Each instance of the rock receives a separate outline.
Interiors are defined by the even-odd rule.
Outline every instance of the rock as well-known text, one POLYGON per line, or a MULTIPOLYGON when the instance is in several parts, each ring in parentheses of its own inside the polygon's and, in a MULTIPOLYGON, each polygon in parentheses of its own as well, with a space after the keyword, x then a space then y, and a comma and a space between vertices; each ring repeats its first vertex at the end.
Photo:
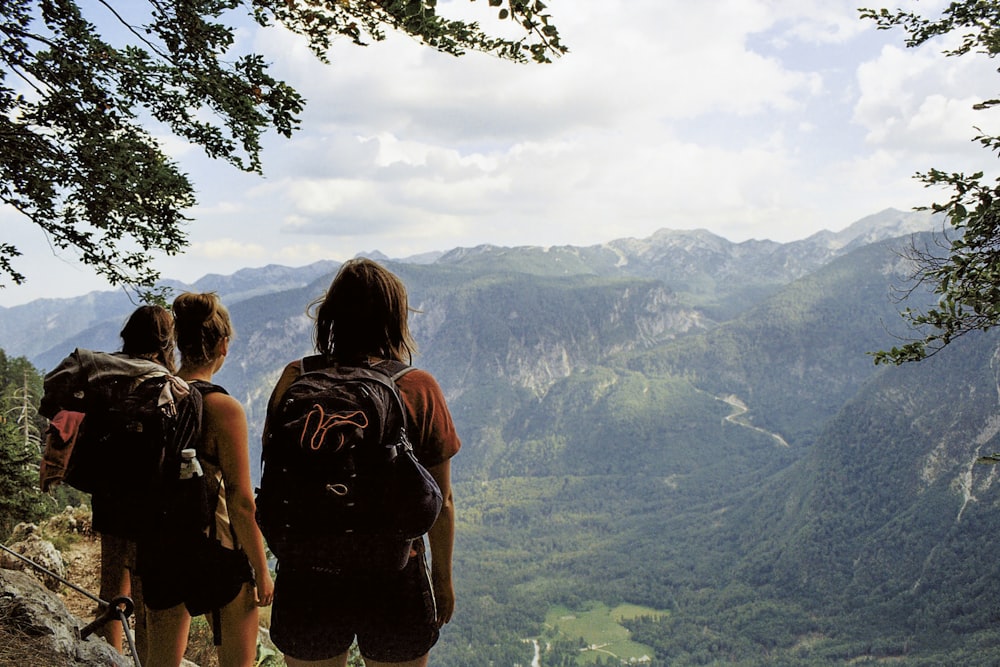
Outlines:
POLYGON ((33 578, 23 572, 0 568, 0 664, 33 665, 57 665, 69 667, 103 665, 114 667, 131 667, 132 661, 114 650, 102 639, 93 634, 85 640, 79 638, 79 630, 84 624, 69 612, 58 596, 44 588, 33 578))
POLYGON ((8 539, 8 541, 14 542, 23 541, 30 538, 32 536, 40 536, 40 530, 39 526, 33 523, 27 523, 21 522, 14 527, 8 539))
POLYGON ((49 571, 52 575, 44 573, 5 551, 0 552, 0 567, 11 570, 20 570, 28 572, 44 584, 49 590, 58 591, 61 584, 59 578, 66 578, 66 567, 61 555, 51 542, 41 538, 38 527, 33 524, 20 523, 15 527, 10 539, 17 540, 7 548, 23 556, 49 571))
POLYGON ((43 522, 42 531, 45 534, 77 535, 86 536, 92 535, 92 514, 89 507, 81 504, 80 506, 68 506, 61 512, 50 517, 43 522))

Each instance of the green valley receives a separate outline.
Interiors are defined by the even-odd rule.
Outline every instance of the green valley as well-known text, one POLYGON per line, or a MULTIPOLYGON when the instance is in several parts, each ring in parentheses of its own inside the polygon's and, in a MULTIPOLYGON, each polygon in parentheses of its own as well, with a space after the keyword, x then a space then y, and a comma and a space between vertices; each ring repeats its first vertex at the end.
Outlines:
POLYGON ((546 613, 543 638, 551 664, 592 664, 598 660, 605 661, 610 658, 628 664, 645 664, 651 661, 654 649, 631 640, 631 632, 622 625, 622 621, 642 618, 657 619, 670 613, 636 605, 622 604, 612 609, 601 603, 591 603, 578 610, 569 609, 562 606, 553 607, 546 613), (563 648, 576 643, 576 648, 563 648))
MULTIPOLYGON (((970 334, 927 362, 896 368, 875 367, 870 354, 908 335, 899 318, 899 292, 910 274, 900 251, 910 239, 876 238, 877 220, 866 222, 863 242, 845 233, 786 244, 755 242, 734 245, 705 233, 663 231, 650 239, 618 241, 590 248, 459 248, 428 263, 388 262, 410 289, 413 329, 421 350, 414 363, 433 372, 445 391, 464 446, 452 465, 458 514, 455 560, 458 607, 430 659, 433 667, 619 665, 648 656, 651 667, 788 665, 804 667, 882 661, 907 665, 990 665, 1000 663, 1000 566, 993 537, 1000 528, 998 468, 974 463, 981 455, 1000 451, 1000 340, 995 332, 970 334)), ((328 285, 333 267, 288 274, 271 290, 245 273, 239 282, 208 276, 193 289, 219 289, 233 314, 237 335, 219 379, 246 405, 252 432, 259 437, 264 404, 283 364, 311 350, 310 325, 304 307, 328 285)), ((74 346, 114 348, 117 322, 103 296, 54 310, 51 303, 0 312, 0 333, 33 326, 53 332, 46 347, 22 334, 12 354, 28 354, 38 368, 47 368, 74 346)), ((931 297, 917 290, 905 305, 918 307, 931 297)), ((260 453, 251 440, 251 461, 260 453)))

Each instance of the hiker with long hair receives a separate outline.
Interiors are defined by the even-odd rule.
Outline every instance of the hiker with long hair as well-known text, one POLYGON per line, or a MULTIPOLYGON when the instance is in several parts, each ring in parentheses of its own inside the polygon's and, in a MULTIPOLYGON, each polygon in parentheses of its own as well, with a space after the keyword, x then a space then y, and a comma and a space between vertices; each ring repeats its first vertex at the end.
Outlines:
MULTIPOLYGON (((100 494, 94 494, 91 499, 93 515, 92 529, 100 535, 101 551, 100 582, 100 599, 107 601, 120 597, 131 597, 134 604, 136 649, 142 654, 146 646, 146 619, 141 583, 135 575, 136 545, 134 541, 120 535, 128 526, 114 525, 122 515, 121 507, 113 506, 100 494)), ((129 317, 120 333, 123 354, 130 357, 148 360, 160 365, 170 372, 175 372, 173 319, 169 311, 159 305, 145 305, 136 309, 129 317)), ((117 622, 108 622, 97 631, 117 650, 124 651, 122 626, 117 622)))
POLYGON ((144 541, 139 544, 138 565, 147 607, 149 647, 146 667, 179 666, 185 652, 192 615, 209 614, 217 643, 220 667, 253 666, 258 636, 258 606, 269 605, 274 591, 262 538, 254 519, 254 501, 250 473, 247 421, 242 405, 221 387, 212 383, 213 376, 223 366, 234 331, 227 311, 214 293, 183 293, 173 303, 176 337, 181 363, 178 375, 199 390, 203 397, 202 438, 196 454, 207 480, 214 484, 216 502, 215 521, 194 554, 187 546, 144 541))
MULTIPOLYGON (((413 369, 395 379, 406 410, 407 433, 418 461, 432 474, 443 496, 441 512, 427 535, 432 560, 428 574, 424 539, 415 540, 403 570, 373 575, 312 568, 284 567, 279 557, 270 635, 289 667, 346 667, 349 647, 356 638, 367 667, 386 665, 417 667, 427 665, 429 650, 437 642, 440 628, 450 621, 456 604, 451 574, 455 518, 450 478, 450 460, 461 446, 442 392, 434 378, 425 371, 413 369)), ((356 259, 344 263, 324 296, 313 303, 316 348, 329 364, 372 367, 387 361, 411 363, 416 346, 408 327, 407 291, 399 278, 372 260, 356 259)), ((303 373, 300 360, 287 365, 271 396, 267 412, 270 420, 289 386, 303 373)))

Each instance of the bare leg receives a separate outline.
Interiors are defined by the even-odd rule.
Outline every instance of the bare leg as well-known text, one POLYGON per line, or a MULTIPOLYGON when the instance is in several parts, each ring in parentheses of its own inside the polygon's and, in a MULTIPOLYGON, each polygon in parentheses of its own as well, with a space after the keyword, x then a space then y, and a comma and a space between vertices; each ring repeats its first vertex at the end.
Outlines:
POLYGON ((425 654, 421 657, 410 661, 402 662, 394 662, 390 663, 373 661, 367 658, 364 660, 366 667, 426 667, 428 663, 428 658, 429 654, 425 654))
MULTIPOLYGON (((222 643, 217 652, 220 667, 241 667, 254 664, 259 628, 259 616, 252 584, 246 583, 236 598, 221 609, 222 643)), ((211 623, 211 614, 208 615, 211 623)))
MULTIPOLYGON (((123 538, 105 534, 101 534, 100 539, 101 554, 100 573, 100 590, 99 595, 102 600, 109 602, 117 597, 131 595, 131 583, 129 573, 126 565, 128 542, 123 538)), ((116 650, 120 652, 123 650, 123 630, 119 622, 110 621, 94 631, 101 636, 116 650)))
POLYGON ((342 654, 333 658, 317 661, 307 661, 299 660, 285 656, 284 659, 287 667, 346 667, 348 659, 348 651, 342 654))
POLYGON ((143 667, 176 667, 181 664, 187 644, 191 618, 183 603, 169 609, 163 610, 147 610, 147 633, 148 653, 143 667))

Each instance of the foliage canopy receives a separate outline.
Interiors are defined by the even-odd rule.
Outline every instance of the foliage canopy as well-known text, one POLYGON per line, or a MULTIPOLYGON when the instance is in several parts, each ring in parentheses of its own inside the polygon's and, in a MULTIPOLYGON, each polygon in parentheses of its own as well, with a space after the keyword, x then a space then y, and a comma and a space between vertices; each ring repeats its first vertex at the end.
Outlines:
MULTIPOLYGON (((502 20, 514 21, 520 29, 518 39, 490 36, 476 23, 447 19, 436 12, 436 0, 153 0, 146 3, 63 0, 0 0, 0 202, 16 209, 41 228, 54 249, 75 251, 81 260, 112 283, 151 286, 158 277, 150 252, 179 253, 187 244, 184 210, 196 203, 192 184, 154 138, 154 132, 168 132, 243 171, 260 172, 261 135, 271 130, 288 137, 297 127, 305 101, 297 91, 269 73, 269 65, 259 53, 234 54, 235 31, 242 12, 262 27, 280 25, 306 38, 312 51, 323 61, 336 38, 347 38, 359 46, 384 39, 388 30, 404 31, 425 45, 456 56, 473 49, 517 62, 544 62, 566 51, 540 0, 486 0, 502 20)), ((12 243, 0 242, 0 285, 25 281, 14 262, 21 253, 12 243)))
MULTIPOLYGON (((929 286, 938 297, 937 306, 923 311, 908 309, 902 314, 924 337, 873 355, 876 362, 897 364, 921 360, 934 354, 960 336, 975 330, 987 330, 1000 323, 1000 179, 989 181, 981 170, 971 174, 931 170, 915 175, 928 187, 942 186, 951 190, 948 199, 923 208, 944 214, 951 229, 947 230, 941 250, 912 247, 909 255, 916 263, 915 283, 929 286)), ((936 19, 930 19, 913 12, 861 9, 862 17, 875 21, 879 29, 901 28, 907 35, 905 43, 909 47, 919 46, 934 38, 960 31, 961 41, 956 48, 943 52, 950 57, 978 53, 992 58, 1000 52, 1000 1, 965 0, 950 3, 936 19)), ((974 140, 993 153, 1000 152, 1000 137, 978 130, 974 140)), ((994 98, 977 102, 975 110, 988 110, 1000 104, 1000 99, 994 98)))

